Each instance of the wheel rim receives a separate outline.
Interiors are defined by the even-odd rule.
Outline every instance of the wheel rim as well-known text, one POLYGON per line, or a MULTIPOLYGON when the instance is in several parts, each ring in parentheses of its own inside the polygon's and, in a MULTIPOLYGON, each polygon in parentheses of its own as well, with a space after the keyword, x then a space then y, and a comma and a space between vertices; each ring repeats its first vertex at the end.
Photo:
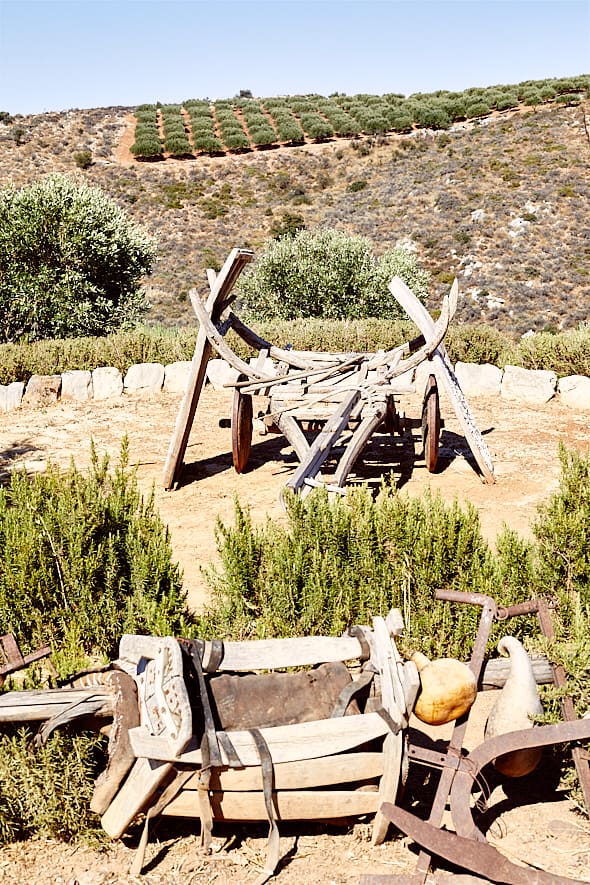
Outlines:
POLYGON ((425 392, 422 413, 422 435, 424 458, 429 472, 434 472, 438 458, 440 435, 440 408, 438 388, 435 375, 431 374, 428 379, 425 392))
MULTIPOLYGON (((247 464, 251 450, 253 416, 252 395, 242 393, 237 387, 233 396, 231 420, 232 444, 232 451, 233 465, 237 473, 242 473, 247 464)), ((237 380, 247 380, 243 375, 237 380)))

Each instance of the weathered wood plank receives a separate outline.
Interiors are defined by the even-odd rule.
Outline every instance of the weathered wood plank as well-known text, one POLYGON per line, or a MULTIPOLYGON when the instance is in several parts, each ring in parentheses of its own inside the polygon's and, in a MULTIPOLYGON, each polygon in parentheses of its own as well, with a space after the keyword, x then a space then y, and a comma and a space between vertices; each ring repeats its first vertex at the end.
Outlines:
MULTIPOLYGON (((358 783, 379 778, 383 774, 384 758, 382 752, 358 752, 292 762, 281 763, 274 765, 274 789, 302 789, 323 787, 353 782, 358 783)), ((259 765, 240 769, 225 768, 212 770, 210 789, 240 792, 245 791, 254 791, 262 789, 261 769, 259 765)), ((197 789, 199 774, 196 770, 194 775, 187 783, 184 789, 197 789)))
MULTIPOLYGON (((433 352, 432 357, 437 377, 442 383, 452 403, 468 444, 486 483, 495 483, 492 460, 486 444, 474 420, 466 400, 463 394, 445 349, 441 342, 433 352)), ((432 336, 435 325, 427 310, 418 300, 410 289, 399 277, 395 277, 389 285, 389 289, 408 315, 426 337, 432 336)), ((451 307, 454 313, 458 295, 458 285, 455 279, 450 295, 451 307)))
MULTIPOLYGON (((388 725, 377 712, 334 719, 319 720, 286 726, 279 726, 260 729, 275 763, 298 761, 323 757, 345 752, 383 735, 389 731, 388 725)), ((201 752, 194 739, 178 757, 171 757, 169 741, 147 735, 142 728, 129 730, 132 749, 137 757, 182 762, 200 767, 202 761, 201 752)), ((228 734, 243 766, 254 766, 259 764, 259 757, 254 739, 249 731, 233 731, 228 734)), ((224 765, 230 765, 222 747, 221 754, 224 765)))
POLYGON ((287 483, 287 487, 295 491, 302 490, 306 479, 315 477, 329 454, 331 449, 346 426, 351 412, 361 397, 359 391, 355 390, 350 392, 340 407, 333 415, 310 447, 307 456, 287 483))
MULTIPOLYGON (((361 653, 361 646, 357 638, 352 636, 331 637, 327 636, 309 636, 237 642, 229 641, 223 643, 223 656, 219 670, 236 672, 266 669, 270 670, 298 666, 312 666, 320 663, 353 660, 357 659, 361 653)), ((204 667, 208 666, 211 644, 206 642, 203 661, 204 667)))
POLYGON ((42 721, 64 713, 71 705, 76 704, 76 717, 88 715, 103 717, 113 716, 114 693, 106 686, 94 686, 90 688, 65 688, 23 691, 12 691, 0 694, 0 722, 24 722, 42 721))
POLYGON ((354 432, 340 459, 334 478, 335 486, 343 486, 349 474, 372 434, 381 424, 386 412, 386 403, 374 405, 372 412, 364 416, 360 425, 354 432))
MULTIPOLYGON (((395 804, 401 777, 403 746, 403 734, 401 731, 396 734, 391 733, 386 736, 383 749, 383 760, 384 772, 379 785, 379 799, 377 809, 384 802, 395 804)), ((373 823, 372 840, 372 845, 380 845, 386 838, 390 823, 390 821, 383 815, 378 810, 373 823)))
MULTIPOLYGON (((206 365, 211 352, 211 345, 208 340, 205 330, 201 327, 198 334, 186 390, 180 406, 164 466, 163 477, 164 488, 171 489, 179 476, 206 373, 206 365)), ((233 248, 214 282, 209 278, 211 289, 206 305, 207 314, 215 319, 216 312, 228 297, 239 275, 246 264, 253 259, 253 251, 233 248)))
MULTIPOLYGON (((498 688, 502 687, 506 681, 510 672, 511 666, 510 658, 494 658, 487 661, 484 666, 480 682, 483 690, 498 688)), ((544 656, 531 656, 531 662, 536 683, 539 684, 549 684, 553 683, 553 669, 548 659, 544 656)))
POLYGON ((172 763, 139 758, 135 763, 128 776, 101 819, 102 827, 111 838, 120 838, 134 818, 147 807, 155 792, 169 774, 172 768, 172 763))
MULTIPOLYGON (((274 796, 278 820, 307 820, 344 818, 373 813, 378 809, 378 792, 358 790, 310 791, 278 791, 274 796)), ((210 796, 214 820, 267 820, 267 814, 262 791, 256 792, 219 792, 213 791, 210 796)), ((165 816, 198 817, 198 791, 184 790, 162 811, 165 816)))

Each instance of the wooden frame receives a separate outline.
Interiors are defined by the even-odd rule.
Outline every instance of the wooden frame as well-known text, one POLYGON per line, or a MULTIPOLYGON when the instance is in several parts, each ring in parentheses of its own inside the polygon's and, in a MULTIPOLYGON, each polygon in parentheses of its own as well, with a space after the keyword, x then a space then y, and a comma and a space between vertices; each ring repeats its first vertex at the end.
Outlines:
MULTIPOLYGON (((371 656, 364 666, 375 673, 380 685, 380 703, 387 716, 376 711, 259 729, 273 761, 275 806, 278 819, 329 819, 375 813, 373 840, 376 845, 385 838, 389 822, 377 811, 383 801, 395 801, 401 773, 403 737, 420 683, 415 664, 401 659, 393 639, 404 629, 400 613, 394 609, 386 619, 374 617, 372 628, 359 628, 361 634, 338 637, 308 637, 224 643, 219 671, 240 673, 340 661, 358 662, 367 646, 371 656)), ((176 765, 194 767, 194 773, 161 813, 173 816, 199 816, 199 776, 202 760, 199 735, 187 737, 193 728, 191 709, 184 687, 178 684, 179 662, 169 651, 174 640, 140 636, 123 636, 117 666, 139 680, 140 725, 129 730, 129 740, 136 760, 128 777, 101 818, 103 827, 112 838, 120 837, 139 812, 144 811, 176 765), (162 693, 153 685, 151 695, 146 695, 144 674, 162 658, 165 649, 168 666, 160 669, 159 676, 168 690, 162 693), (155 717, 150 710, 150 697, 164 698, 178 715, 155 717)), ((251 730, 226 732, 243 767, 233 769, 220 741, 222 766, 214 769, 208 790, 214 820, 259 820, 267 817, 258 749, 251 730)), ((214 652, 212 643, 202 644, 202 664, 206 668, 214 652)))
MULTIPOLYGON (((243 472, 249 456, 252 432, 251 395, 262 394, 268 398, 268 411, 264 418, 265 426, 279 429, 292 445, 300 464, 285 486, 304 496, 316 485, 325 485, 331 493, 343 493, 347 477, 371 436, 381 425, 396 426, 394 396, 414 390, 413 385, 406 380, 419 364, 430 358, 448 393, 485 481, 494 482, 491 458, 452 370, 442 342, 456 308, 459 289, 456 281, 443 301, 439 319, 435 322, 408 287, 397 277, 390 283, 390 290, 421 331, 419 337, 387 352, 369 353, 329 353, 300 351, 278 347, 264 340, 242 322, 231 309, 233 284, 253 255, 249 250, 233 249, 218 276, 208 271, 211 292, 204 304, 193 289, 190 293, 191 302, 200 325, 188 384, 177 418, 164 469, 164 487, 169 490, 177 483, 212 349, 239 373, 239 380, 227 386, 235 388, 232 415, 232 456, 237 472, 243 472), (248 363, 236 355, 225 341, 225 335, 230 328, 259 354, 258 360, 248 363), (337 465, 333 480, 328 484, 319 473, 329 456, 336 457, 337 465), (309 441, 303 428, 319 425, 319 432, 313 441, 309 441), (266 367, 269 359, 273 368, 271 373, 266 367), (336 446, 345 448, 336 454, 336 446)), ((435 470, 438 439, 431 438, 426 460, 428 470, 435 470)))

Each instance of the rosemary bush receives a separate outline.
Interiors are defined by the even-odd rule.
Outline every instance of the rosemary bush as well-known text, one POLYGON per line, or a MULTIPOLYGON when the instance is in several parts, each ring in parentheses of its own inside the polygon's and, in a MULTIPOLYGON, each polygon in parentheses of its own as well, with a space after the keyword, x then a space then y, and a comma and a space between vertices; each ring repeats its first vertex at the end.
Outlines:
POLYGON ((50 641, 55 649, 54 660, 63 677, 84 665, 86 656, 115 657, 121 633, 126 632, 165 634, 186 629, 186 609, 180 571, 172 561, 168 533, 154 509, 153 497, 142 500, 134 474, 127 466, 127 442, 123 442, 120 463, 110 470, 107 456, 100 460, 93 450, 91 470, 85 475, 72 466, 64 473, 54 466, 31 479, 23 473, 13 473, 9 485, 0 490, 0 633, 13 632, 26 651, 50 641))
POLYGON ((244 638, 314 634, 339 634, 352 623, 370 623, 373 615, 386 613, 392 607, 401 608, 406 625, 405 646, 415 646, 433 656, 467 656, 477 629, 478 612, 467 606, 455 606, 433 600, 436 588, 486 593, 503 600, 499 566, 482 537, 477 512, 470 505, 464 510, 456 503, 447 506, 439 496, 407 497, 385 485, 375 501, 367 488, 351 489, 345 500, 330 501, 325 492, 319 489, 303 501, 294 495, 287 498, 288 525, 283 528, 269 522, 255 527, 248 512, 236 502, 234 527, 216 523, 221 566, 208 568, 207 575, 213 594, 213 604, 201 625, 209 634, 244 638))
MULTIPOLYGON (((107 660, 116 656, 119 638, 123 632, 190 635, 192 629, 178 568, 172 561, 168 533, 155 510, 153 497, 142 500, 133 471, 127 465, 127 445, 124 441, 119 462, 112 470, 106 457, 100 460, 93 450, 91 467, 85 475, 72 466, 64 473, 51 465, 46 474, 28 478, 24 473, 12 475, 9 485, 0 490, 0 633, 14 632, 24 653, 49 642, 54 650, 52 660, 63 678, 88 665, 90 658, 107 660)), ((68 840, 81 835, 100 838, 98 819, 88 810, 95 777, 105 764, 105 738, 92 733, 55 732, 44 747, 31 750, 32 733, 29 728, 16 730, 7 725, 0 731, 0 843, 37 834, 68 840)), ((39 669, 34 673, 26 685, 39 680, 39 669)))

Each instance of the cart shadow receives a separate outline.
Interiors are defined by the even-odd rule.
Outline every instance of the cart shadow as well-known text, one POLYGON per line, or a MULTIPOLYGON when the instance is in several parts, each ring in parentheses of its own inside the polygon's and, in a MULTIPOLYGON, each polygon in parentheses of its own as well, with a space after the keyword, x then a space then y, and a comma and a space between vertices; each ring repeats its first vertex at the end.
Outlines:
MULTIPOLYGON (((297 458, 284 437, 275 434, 267 436, 263 441, 252 445, 249 460, 242 473, 250 473, 270 461, 285 462, 285 470, 291 470, 291 464, 297 462, 297 458)), ((178 484, 179 488, 204 478, 214 476, 234 469, 232 452, 228 451, 217 455, 196 461, 185 462, 178 484)))
MULTIPOLYGON (((399 436, 378 433, 374 434, 364 451, 357 461, 348 479, 349 486, 359 481, 377 491, 384 479, 394 478, 395 486, 399 489, 403 488, 411 479, 415 471, 427 472, 420 430, 411 429, 399 436)), ((481 471, 465 438, 459 434, 443 429, 441 435, 438 459, 433 475, 440 475, 457 459, 465 459, 476 475, 481 477, 481 471)), ((483 432, 490 433, 493 427, 483 432)))
POLYGON ((21 457, 41 452, 35 445, 24 442, 19 444, 16 443, 6 449, 0 451, 0 487, 9 484, 12 473, 16 470, 25 471, 25 465, 15 463, 21 457))
MULTIPOLYGON (((363 484, 376 494, 384 481, 393 481, 398 489, 403 488, 410 480, 415 471, 426 471, 420 431, 413 428, 400 435, 387 433, 374 433, 347 478, 347 486, 363 484)), ((269 434, 263 441, 252 444, 249 459, 242 473, 249 473, 271 461, 282 464, 285 474, 291 473, 299 463, 297 456, 284 436, 280 434, 269 434)), ((442 429, 438 459, 434 475, 442 473, 458 458, 464 459, 478 476, 482 474, 464 436, 442 429)), ((233 454, 229 451, 204 459, 185 463, 177 487, 183 487, 206 477, 214 476, 233 469, 233 454)), ((336 469, 343 448, 335 446, 323 467, 322 474, 329 484, 331 475, 336 469)), ((313 443, 315 433, 305 432, 308 442, 313 443)), ((489 428, 482 435, 490 433, 493 428, 489 428)))

